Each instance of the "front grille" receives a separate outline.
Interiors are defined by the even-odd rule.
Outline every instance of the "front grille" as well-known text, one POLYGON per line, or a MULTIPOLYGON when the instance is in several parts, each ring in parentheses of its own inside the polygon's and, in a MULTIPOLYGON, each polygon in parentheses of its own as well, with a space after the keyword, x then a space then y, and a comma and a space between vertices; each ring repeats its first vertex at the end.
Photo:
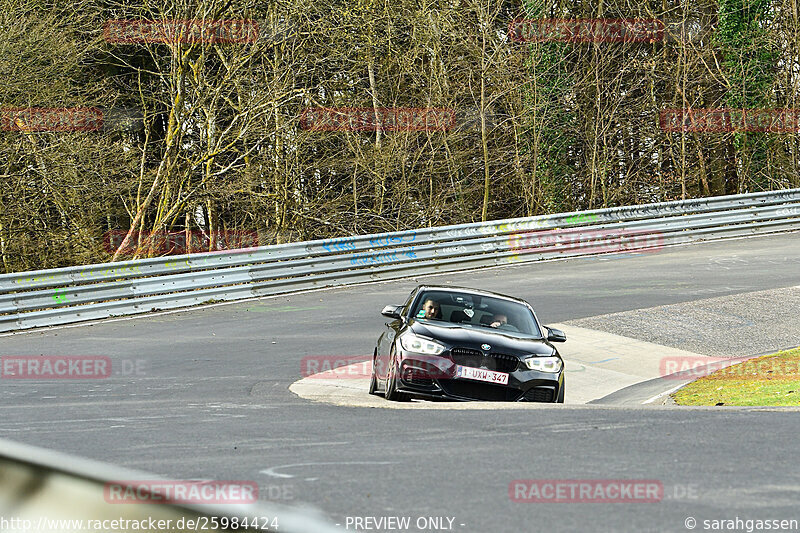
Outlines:
POLYGON ((463 347, 455 347, 451 349, 451 357, 455 363, 459 365, 508 373, 515 371, 519 364, 519 359, 515 356, 497 353, 485 354, 479 350, 463 347))
POLYGON ((549 387, 534 387, 525 392, 524 397, 525 401, 535 402, 539 402, 552 403, 554 400, 554 389, 549 387))
POLYGON ((516 401, 521 396, 521 391, 515 388, 492 384, 473 381, 466 381, 445 379, 439 381, 442 388, 447 393, 452 395, 476 400, 491 401, 516 401))
POLYGON ((512 372, 516 371, 520 361, 518 357, 511 355, 496 353, 490 354, 497 362, 498 366, 497 370, 504 372, 512 372))

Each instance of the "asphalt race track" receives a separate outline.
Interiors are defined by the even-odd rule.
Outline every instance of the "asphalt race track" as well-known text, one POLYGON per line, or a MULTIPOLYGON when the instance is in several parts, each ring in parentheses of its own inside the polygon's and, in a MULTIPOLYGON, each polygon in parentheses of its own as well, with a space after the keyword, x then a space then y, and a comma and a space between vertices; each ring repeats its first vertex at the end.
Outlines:
MULTIPOLYGON (((402 410, 336 406, 300 398, 287 389, 301 377, 301 359, 310 355, 369 355, 384 320, 378 313, 384 304, 400 303, 421 280, 500 291, 529 300, 545 324, 563 323, 569 340, 571 321, 730 297, 746 308, 749 293, 800 286, 800 233, 675 247, 652 253, 557 261, 366 285, 0 337, 0 355, 109 355, 116 375, 96 381, 46 381, 2 380, 0 436, 178 479, 254 480, 264 499, 291 505, 309 504, 345 527, 348 517, 411 516, 411 531, 441 531, 414 527, 419 517, 450 517, 453 531, 685 531, 690 516, 702 532, 704 520, 800 520, 797 441, 800 413, 792 409, 718 407, 698 409, 636 404, 544 405, 522 410, 402 410), (663 486, 663 498, 657 503, 515 503, 509 497, 509 484, 516 479, 600 480, 655 480, 663 486)), ((800 345, 798 331, 785 322, 774 335, 769 324, 751 319, 736 336, 751 355, 800 345)), ((708 330, 725 331, 726 317, 719 313, 719 325, 708 319, 708 330)), ((760 299, 777 309, 786 302, 760 299)), ((686 350, 686 331, 675 345, 686 350)), ((796 306, 780 314, 795 317, 796 306)), ((712 343, 700 330, 704 348, 712 343)), ((668 335, 657 340, 668 345, 668 335)))

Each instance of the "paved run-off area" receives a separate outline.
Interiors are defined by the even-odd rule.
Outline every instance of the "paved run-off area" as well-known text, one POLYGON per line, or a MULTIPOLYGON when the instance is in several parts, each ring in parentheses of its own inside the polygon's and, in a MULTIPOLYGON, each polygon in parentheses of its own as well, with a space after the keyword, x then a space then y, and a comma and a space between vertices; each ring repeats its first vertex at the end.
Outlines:
POLYGON ((727 357, 743 357, 759 355, 800 346, 800 285, 767 290, 742 293, 635 310, 600 315, 569 322, 570 325, 598 329, 658 344, 662 344, 710 356, 727 357))

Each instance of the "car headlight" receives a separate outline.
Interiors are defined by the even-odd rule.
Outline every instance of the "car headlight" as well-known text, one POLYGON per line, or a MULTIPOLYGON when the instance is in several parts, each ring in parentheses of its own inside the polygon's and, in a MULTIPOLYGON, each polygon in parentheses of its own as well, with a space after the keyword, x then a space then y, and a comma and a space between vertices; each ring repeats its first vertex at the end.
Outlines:
POLYGON ((539 371, 541 372, 556 373, 562 369, 563 363, 561 359, 557 357, 533 357, 523 360, 529 369, 539 371))
POLYGON ((422 354, 433 355, 439 355, 445 350, 444 346, 430 339, 418 336, 410 332, 407 332, 399 337, 400 343, 403 349, 406 351, 422 354))

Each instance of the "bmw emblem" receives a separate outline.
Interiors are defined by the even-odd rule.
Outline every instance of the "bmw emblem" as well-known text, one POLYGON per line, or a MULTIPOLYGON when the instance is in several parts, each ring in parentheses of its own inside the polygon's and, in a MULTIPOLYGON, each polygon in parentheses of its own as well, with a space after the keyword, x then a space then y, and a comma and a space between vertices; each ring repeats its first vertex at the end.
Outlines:
POLYGON ((491 345, 487 344, 482 344, 481 347, 484 351, 489 351, 491 349, 491 345))

